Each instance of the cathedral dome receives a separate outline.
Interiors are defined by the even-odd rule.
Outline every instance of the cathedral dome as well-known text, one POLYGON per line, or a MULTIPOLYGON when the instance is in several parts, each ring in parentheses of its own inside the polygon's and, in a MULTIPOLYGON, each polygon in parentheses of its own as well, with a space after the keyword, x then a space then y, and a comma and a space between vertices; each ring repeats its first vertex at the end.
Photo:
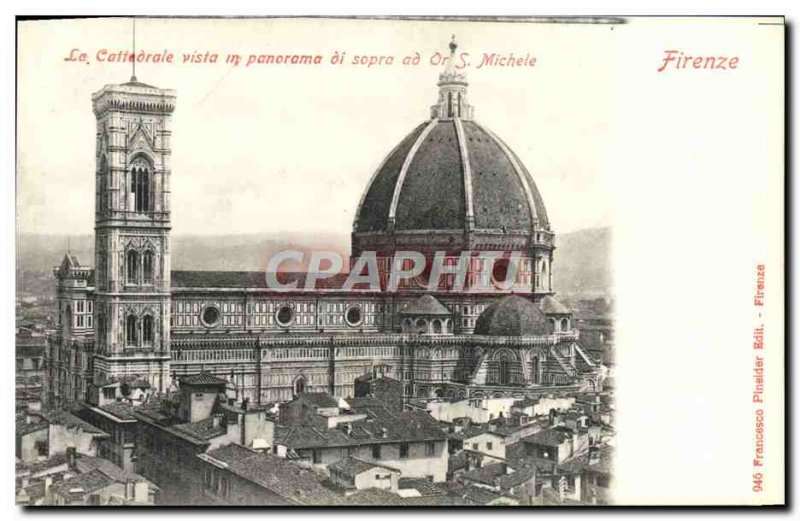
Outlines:
POLYGON ((530 174, 518 157, 501 139, 484 126, 473 120, 473 107, 467 103, 467 83, 465 75, 451 66, 455 59, 455 46, 453 42, 448 67, 440 76, 438 102, 431 107, 431 118, 414 129, 391 151, 374 174, 362 196, 354 221, 353 233, 357 236, 384 234, 400 235, 422 231, 441 234, 467 232, 522 235, 551 230, 542 198, 530 174))
POLYGON ((483 311, 477 320, 474 331, 474 335, 495 336, 541 336, 549 334, 548 322, 544 314, 537 305, 530 300, 516 295, 512 295, 503 298, 492 304, 483 311))
POLYGON ((531 232, 534 227, 547 230, 549 225, 543 201, 528 171, 508 146, 488 129, 474 121, 457 118, 435 119, 416 127, 388 156, 375 174, 365 193, 355 221, 355 232, 430 230, 462 230, 469 229, 531 232))

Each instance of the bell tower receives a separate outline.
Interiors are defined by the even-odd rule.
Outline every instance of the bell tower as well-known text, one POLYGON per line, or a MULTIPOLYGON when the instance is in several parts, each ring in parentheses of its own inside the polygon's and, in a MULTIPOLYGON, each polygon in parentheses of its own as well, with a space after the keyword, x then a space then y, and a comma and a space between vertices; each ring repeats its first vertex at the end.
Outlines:
POLYGON ((92 96, 93 110, 96 117, 95 278, 96 303, 94 309, 95 337, 93 387, 93 402, 113 399, 119 382, 131 382, 161 393, 169 386, 170 340, 170 201, 171 117, 175 104, 175 92, 140 83, 134 76, 129 82, 119 85, 107 85, 92 96))

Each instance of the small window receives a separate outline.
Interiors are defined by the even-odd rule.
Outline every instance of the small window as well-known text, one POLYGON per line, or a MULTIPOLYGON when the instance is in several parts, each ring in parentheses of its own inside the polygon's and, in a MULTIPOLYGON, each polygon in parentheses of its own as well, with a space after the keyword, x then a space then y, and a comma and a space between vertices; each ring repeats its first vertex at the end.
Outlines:
POLYGON ((204 309, 201 317, 204 324, 208 327, 212 327, 216 325, 219 321, 220 315, 219 309, 213 306, 209 306, 204 309))
POLYGON ((405 459, 409 457, 409 445, 406 443, 402 443, 404 444, 400 444, 399 451, 399 456, 401 459, 405 459))
POLYGON ((434 442, 427 442, 426 445, 426 455, 429 456, 434 456, 436 452, 436 446, 434 442))
POLYGON ((472 449, 476 451, 480 450, 479 449, 479 444, 477 443, 473 443, 472 445, 472 449))
POLYGON ((312 453, 312 459, 314 464, 320 464, 322 461, 321 455, 321 451, 319 450, 313 450, 312 453))
POLYGON ((379 445, 373 445, 372 448, 372 458, 375 459, 380 459, 381 457, 381 446, 379 445))
POLYGON ((487 450, 491 451, 493 448, 493 443, 491 442, 487 442, 486 444, 487 450))
POLYGON ((361 309, 357 306, 350 306, 345 313, 345 320, 349 326, 355 326, 359 325, 362 321, 362 314, 361 309))
POLYGON ((285 327, 290 325, 294 318, 294 312, 292 308, 288 305, 282 305, 278 310, 276 314, 276 319, 279 324, 280 325, 285 327))

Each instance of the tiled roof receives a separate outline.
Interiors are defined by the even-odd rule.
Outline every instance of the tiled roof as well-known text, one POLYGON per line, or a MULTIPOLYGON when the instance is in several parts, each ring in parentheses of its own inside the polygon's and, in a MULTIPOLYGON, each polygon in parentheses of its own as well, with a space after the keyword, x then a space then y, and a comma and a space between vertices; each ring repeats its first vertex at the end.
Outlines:
POLYGON ((399 478, 398 489, 415 489, 423 496, 437 496, 445 494, 446 492, 427 479, 423 478, 399 478))
POLYGON ((45 496, 45 485, 44 481, 39 481, 34 483, 33 483, 24 488, 25 493, 29 499, 37 499, 45 496))
POLYGON ((87 473, 77 475, 62 481, 59 483, 52 485, 53 492, 62 495, 68 495, 73 491, 85 494, 89 494, 106 487, 114 483, 114 481, 99 470, 94 470, 87 473))
POLYGON ((43 471, 64 465, 67 463, 67 458, 65 453, 58 453, 48 459, 31 463, 24 463, 20 465, 20 470, 27 470, 33 475, 43 471))
POLYGON ((347 476, 355 476, 369 470, 377 467, 397 472, 401 472, 398 469, 380 464, 368 462, 352 457, 348 457, 333 464, 328 467, 331 470, 335 470, 347 476))
POLYGON ((487 505, 494 501, 503 497, 503 496, 499 494, 482 487, 476 486, 468 486, 465 487, 463 496, 471 502, 480 505, 487 505))
POLYGON ((62 410, 54 410, 43 411, 41 416, 53 424, 61 424, 71 428, 78 428, 85 432, 92 434, 98 437, 106 437, 110 436, 106 432, 83 420, 68 411, 62 410))
POLYGON ((122 420, 135 420, 136 418, 133 414, 134 407, 131 404, 123 402, 111 402, 97 408, 122 420))
POLYGON ((201 371, 200 373, 193 375, 182 377, 179 379, 181 384, 192 385, 227 385, 227 380, 213 375, 205 371, 201 371))
POLYGON ((401 313, 405 315, 450 315, 453 313, 432 295, 424 295, 409 304, 401 310, 401 313))
POLYGON ((563 472, 578 473, 585 471, 591 470, 598 473, 611 474, 613 470, 613 447, 606 445, 602 445, 599 449, 599 461, 593 464, 589 465, 589 452, 585 451, 578 455, 573 457, 558 465, 558 469, 563 472))
POLYGON ((515 487, 527 482, 530 480, 535 478, 536 474, 536 468, 532 466, 525 466, 517 469, 512 473, 499 476, 495 483, 502 491, 508 491, 515 487))
POLYGON ((16 432, 17 436, 22 436, 48 428, 49 424, 46 420, 42 420, 37 422, 28 423, 23 419, 16 421, 16 432))
MULTIPOLYGON (((266 282, 266 273, 261 271, 171 271, 171 288, 255 288, 268 289, 266 282)), ((277 281, 283 285, 296 283, 297 290, 304 290, 307 274, 300 272, 281 272, 276 274, 277 281)), ((337 290, 343 287, 348 275, 347 273, 340 273, 327 278, 318 279, 315 284, 315 289, 328 289, 337 290)), ((353 289, 368 289, 368 284, 355 284, 353 289)))
POLYGON ((542 430, 538 432, 526 437, 521 440, 525 443, 531 443, 549 446, 557 446, 573 435, 572 430, 561 427, 554 427, 542 430))
POLYGON ((462 479, 480 483, 493 486, 495 485, 495 479, 507 473, 505 464, 499 463, 491 463, 467 472, 462 475, 462 479))
POLYGON ((113 481, 121 483, 132 482, 143 482, 147 481, 144 477, 136 473, 124 470, 106 459, 84 455, 80 455, 76 459, 76 466, 78 471, 83 474, 91 472, 95 470, 101 472, 113 481))
POLYGON ((417 411, 391 412, 385 409, 370 409, 368 419, 349 422, 352 430, 347 434, 342 426, 329 429, 324 426, 305 424, 276 430, 276 438, 289 447, 295 449, 323 447, 338 447, 371 443, 388 443, 406 441, 424 441, 443 440, 448 437, 436 421, 425 412, 417 411))
POLYGON ((191 423, 178 424, 171 427, 171 430, 188 435, 199 440, 207 441, 226 434, 227 428, 221 423, 215 427, 213 424, 213 417, 209 417, 202 420, 191 423))
POLYGON ((452 506, 460 504, 459 499, 446 494, 411 497, 404 498, 394 493, 384 489, 377 489, 373 488, 360 490, 347 497, 346 504, 353 506, 388 506, 411 507, 440 506, 452 506))
POLYGON ((341 498, 321 484, 321 476, 317 475, 314 471, 269 454, 253 452, 240 445, 232 444, 208 452, 209 457, 227 464, 227 470, 267 489, 293 503, 298 503, 306 505, 333 505, 342 503, 341 498))
POLYGON ((387 404, 381 400, 372 396, 363 396, 365 397, 345 398, 344 400, 350 407, 352 411, 358 411, 364 409, 383 408, 387 408, 387 404))

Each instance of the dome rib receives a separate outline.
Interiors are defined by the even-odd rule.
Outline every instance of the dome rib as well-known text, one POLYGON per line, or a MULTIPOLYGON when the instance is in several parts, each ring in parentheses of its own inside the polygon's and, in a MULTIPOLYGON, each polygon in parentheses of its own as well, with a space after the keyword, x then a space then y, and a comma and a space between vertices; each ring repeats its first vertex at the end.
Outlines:
POLYGON ((462 123, 460 118, 454 118, 454 123, 462 161, 462 165, 464 188, 465 200, 466 218, 465 223, 468 229, 474 227, 474 213, 473 202, 472 179, 471 167, 468 148, 462 123))
POLYGON ((396 216, 396 212, 403 184, 409 168, 418 150, 429 134, 437 125, 440 121, 436 118, 433 118, 417 138, 408 153, 402 166, 395 185, 389 210, 387 225, 389 229, 393 228, 396 216))
POLYGON ((539 219, 536 202, 534 197, 532 188, 529 184, 529 180, 518 160, 509 147, 495 134, 487 128, 473 121, 474 124, 492 138, 500 147, 511 163, 521 183, 526 196, 531 215, 532 222, 534 226, 540 224, 539 219))

